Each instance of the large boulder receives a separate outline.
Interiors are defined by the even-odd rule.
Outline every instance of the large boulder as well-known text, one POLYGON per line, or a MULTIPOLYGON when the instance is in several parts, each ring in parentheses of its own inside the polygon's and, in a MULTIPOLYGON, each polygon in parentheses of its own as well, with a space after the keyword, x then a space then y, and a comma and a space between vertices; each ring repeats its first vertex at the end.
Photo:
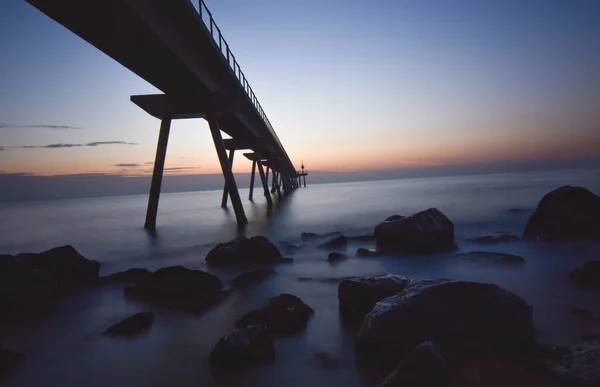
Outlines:
POLYGON ((299 298, 290 294, 282 294, 278 296, 270 299, 263 307, 250 311, 236 321, 236 327, 241 328, 251 325, 258 325, 266 327, 274 334, 280 335, 295 332, 304 329, 309 319, 314 312, 312 308, 307 305, 299 298))
POLYGON ((373 359, 384 359, 406 354, 409 350, 426 341, 432 341, 445 355, 458 356, 480 353, 491 353, 512 356, 531 349, 535 343, 534 329, 532 321, 532 307, 520 297, 495 285, 480 283, 440 279, 414 282, 399 294, 379 301, 365 318, 357 337, 359 353, 373 359))
POLYGON ((328 256, 327 261, 331 263, 335 263, 347 260, 349 257, 343 254, 335 252, 332 252, 328 254, 328 256))
POLYGON ((39 253, 22 253, 17 255, 17 258, 41 272, 50 275, 59 286, 68 286, 78 284, 91 283, 95 281, 99 278, 99 271, 100 265, 97 261, 86 259, 70 245, 58 247, 39 253))
POLYGON ((365 277, 355 277, 344 279, 338 287, 339 310, 344 317, 353 320, 360 320, 369 312, 378 301, 401 292, 411 283, 411 279, 398 275, 389 274, 365 277))
POLYGON ((569 347, 571 348, 550 345, 540 346, 541 350, 539 351, 538 364, 543 370, 562 382, 569 386, 576 386, 585 387, 600 386, 600 340, 592 340, 569 347))
POLYGON ((0 375, 7 374, 13 370, 19 365, 26 360, 27 356, 26 354, 20 352, 16 352, 2 347, 0 347, 0 375))
POLYGON ((435 208, 430 209, 417 213, 407 217, 393 217, 379 224, 375 228, 375 235, 378 246, 405 252, 417 253, 437 251, 454 248, 454 224, 441 212, 435 208))
POLYGON ((112 336, 127 335, 136 334, 148 330, 152 324, 154 320, 154 314, 151 312, 141 312, 128 317, 116 324, 107 329, 104 333, 104 335, 112 336))
POLYGON ((256 236, 251 238, 241 237, 235 239, 229 242, 219 244, 208 253, 205 259, 208 264, 215 266, 248 266, 281 263, 286 262, 277 247, 267 238, 260 236, 256 236))
POLYGON ((515 264, 524 264, 525 262, 524 258, 520 256, 511 254, 494 252, 478 251, 471 251, 473 252, 461 253, 457 254, 457 256, 463 259, 468 261, 479 262, 502 263, 515 264))
POLYGON ((445 361, 432 342, 424 342, 409 352, 399 365, 378 387, 405 387, 412 386, 417 387, 421 386, 426 387, 443 387, 451 385, 449 371, 445 361))
POLYGON ((591 288, 596 287, 600 287, 600 260, 594 260, 592 261, 586 261, 580 264, 579 266, 572 270, 569 276, 572 282, 582 287, 586 287, 591 288))
POLYGON ((254 365, 267 364, 273 361, 275 356, 275 351, 272 338, 267 329, 262 326, 248 326, 235 330, 231 333, 224 336, 217 342, 210 355, 209 361, 212 372, 220 373, 254 365))
POLYGON ((563 186, 545 195, 538 204, 537 209, 530 217, 523 234, 523 239, 528 240, 553 241, 573 241, 600 235, 600 197, 582 187, 563 186))
POLYGON ((17 313, 24 312, 43 305, 47 303, 57 295, 57 286, 55 282, 48 274, 40 272, 31 266, 26 264, 17 257, 9 255, 0 255, 0 315, 0 319, 9 317, 17 313))

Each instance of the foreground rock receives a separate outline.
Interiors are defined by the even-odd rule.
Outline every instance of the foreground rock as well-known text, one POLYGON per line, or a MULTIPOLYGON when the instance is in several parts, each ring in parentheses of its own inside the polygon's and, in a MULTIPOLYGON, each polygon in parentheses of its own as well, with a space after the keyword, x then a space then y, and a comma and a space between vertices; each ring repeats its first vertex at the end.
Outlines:
POLYGON ((329 253, 327 260, 327 261, 331 263, 335 263, 347 260, 349 257, 343 254, 335 252, 331 252, 333 253, 329 253))
POLYGON ((323 243, 318 246, 320 249, 329 250, 338 250, 345 251, 347 247, 348 242, 346 237, 342 235, 341 235, 327 242, 323 243))
POLYGON ((539 366, 546 372, 552 375, 557 379, 565 383, 569 386, 575 386, 588 387, 600 385, 600 340, 595 340, 582 343, 569 348, 557 346, 540 346, 539 366))
POLYGON ((55 282, 48 274, 42 273, 31 266, 26 264, 16 257, 9 255, 0 255, 0 319, 6 319, 11 317, 15 314, 22 313, 39 307, 47 304, 57 295, 57 286, 55 282))
POLYGON ((131 316, 112 326, 105 331, 104 335, 112 336, 136 334, 144 331, 149 329, 152 324, 154 320, 154 314, 151 312, 142 312, 131 316))
POLYGON ((99 282, 103 284, 125 282, 138 282, 152 273, 149 270, 141 268, 133 268, 128 270, 116 273, 106 276, 100 278, 99 282))
POLYGON ((260 283, 270 276, 276 274, 276 271, 271 268, 262 268, 240 274, 240 275, 233 279, 232 284, 238 287, 245 287, 260 283))
POLYGON ((538 204, 537 209, 530 217, 523 234, 523 239, 528 240, 553 241, 573 241, 600 235, 600 197, 582 187, 563 186, 545 195, 538 204))
POLYGON ((249 326, 236 330, 220 339, 215 346, 210 355, 209 363, 212 371, 218 373, 224 372, 250 366, 271 363, 274 359, 275 355, 275 351, 272 338, 264 327, 260 326, 249 326))
POLYGON ((252 325, 259 325, 268 328, 269 332, 279 335, 295 332, 304 329, 309 319, 314 311, 299 298, 290 294, 282 294, 278 296, 270 299, 263 307, 250 311, 236 321, 236 327, 241 328, 252 325))
POLYGON ((414 214, 408 217, 393 217, 379 224, 375 228, 375 234, 378 246, 405 252, 421 253, 426 252, 431 252, 455 248, 454 239, 454 225, 445 215, 435 208, 430 209, 414 214))
POLYGON ((471 251, 473 252, 463 253, 457 254, 457 256, 463 259, 471 261, 477 261, 497 263, 522 264, 526 262, 521 256, 503 253, 492 252, 478 251, 471 251))
POLYGON ((356 257, 377 257, 381 255, 381 254, 376 251, 377 250, 362 248, 358 248, 355 254, 356 257))
POLYGON ((485 234, 480 236, 468 239, 470 241, 481 243, 496 243, 516 241, 520 239, 516 234, 505 232, 497 232, 495 233, 485 234))
POLYGON ((251 238, 241 237, 225 243, 220 243, 208 253, 205 259, 208 264, 216 266, 247 266, 280 263, 285 261, 277 247, 267 238, 260 236, 256 236, 251 238))
POLYGON ((339 308, 342 315, 346 318, 353 320, 361 320, 366 314, 370 312, 377 302, 383 299, 401 292, 411 283, 411 279, 398 275, 388 274, 368 277, 357 277, 345 279, 341 282, 338 288, 338 292, 339 308))
POLYGON ((412 386, 443 387, 450 386, 450 377, 446 363, 432 342, 424 342, 409 352, 399 365, 378 387, 405 387, 412 386))
POLYGON ((394 296, 383 299, 366 315, 357 337, 359 353, 372 359, 388 359, 400 356, 425 341, 432 341, 444 355, 457 355, 483 353, 498 353, 514 355, 530 350, 535 344, 534 330, 532 320, 532 307, 516 295, 495 285, 462 281, 441 280, 414 281, 402 292, 394 296))
POLYGON ((570 272, 569 276, 570 280, 574 283, 582 287, 595 288, 600 287, 600 261, 585 261, 577 267, 570 272))
POLYGON ((23 362, 27 359, 27 355, 23 353, 17 352, 1 347, 0 348, 0 375, 6 374, 13 370, 23 362))
POLYGON ((223 284, 219 278, 203 271, 187 269, 181 266, 172 266, 166 268, 162 268, 145 277, 134 286, 125 288, 125 295, 138 299, 161 305, 192 312, 202 312, 219 302, 228 294, 220 290, 223 284))
POLYGON ((58 247, 39 253, 21 253, 16 256, 19 260, 41 272, 47 274, 52 277, 59 287, 61 287, 95 282, 99 277, 99 271, 100 265, 97 261, 87 259, 80 254, 70 245, 58 247))

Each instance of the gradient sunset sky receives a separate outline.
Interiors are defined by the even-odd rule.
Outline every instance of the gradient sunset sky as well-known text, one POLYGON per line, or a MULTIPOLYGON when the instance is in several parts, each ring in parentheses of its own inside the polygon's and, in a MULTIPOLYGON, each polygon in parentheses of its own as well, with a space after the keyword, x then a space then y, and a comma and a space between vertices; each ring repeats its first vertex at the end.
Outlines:
MULTIPOLYGON (((547 159, 598 158, 600 154, 600 1, 594 0, 436 0, 304 0, 206 0, 208 5, 293 162, 299 167, 302 159, 310 170, 352 171, 479 163, 501 163, 547 159)), ((0 79, 0 173, 26 173, 46 175, 91 173, 142 174, 150 173, 160 124, 128 100, 130 95, 160 92, 146 82, 23 0, 3 0, 0 4, 0 44, 2 48, 0 79)), ((207 124, 202 120, 179 120, 172 125, 166 164, 167 173, 218 173, 220 169, 207 124)), ((238 156, 234 170, 248 172, 251 163, 238 156)))

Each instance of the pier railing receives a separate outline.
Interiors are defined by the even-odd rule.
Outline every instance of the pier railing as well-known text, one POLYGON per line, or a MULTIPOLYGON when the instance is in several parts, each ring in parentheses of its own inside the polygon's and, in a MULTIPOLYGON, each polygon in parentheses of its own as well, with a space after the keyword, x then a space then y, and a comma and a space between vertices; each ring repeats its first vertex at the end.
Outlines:
POLYGON ((207 7, 203 0, 188 0, 193 6, 196 11, 199 15, 207 31, 212 38, 216 48, 221 54, 229 66, 233 74, 236 78, 241 86, 245 91, 250 101, 272 135, 285 156, 288 161, 289 159, 286 152, 274 130, 268 118, 249 83, 245 75, 241 69, 234 55, 230 49, 229 45, 224 38, 220 29, 215 22, 211 12, 207 7))

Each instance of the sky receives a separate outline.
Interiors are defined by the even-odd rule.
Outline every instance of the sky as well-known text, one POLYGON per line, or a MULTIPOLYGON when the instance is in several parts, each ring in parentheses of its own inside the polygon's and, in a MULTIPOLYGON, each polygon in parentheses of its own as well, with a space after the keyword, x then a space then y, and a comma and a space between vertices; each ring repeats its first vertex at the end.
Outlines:
MULTIPOLYGON (((523 168, 533 163, 557 166, 578 162, 582 165, 600 161, 600 1, 594 0, 315 0, 206 0, 209 7, 292 161, 314 172, 359 174, 407 170, 462 170, 479 166, 523 168)), ((3 0, 0 4, 0 174, 15 176, 97 175, 136 176, 151 174, 160 122, 129 101, 130 95, 158 93, 157 89, 23 0, 3 0)), ((217 174, 221 170, 205 120, 176 120, 171 127, 165 174, 217 174)), ((250 170, 250 162, 237 156, 233 171, 244 174, 250 170)))

